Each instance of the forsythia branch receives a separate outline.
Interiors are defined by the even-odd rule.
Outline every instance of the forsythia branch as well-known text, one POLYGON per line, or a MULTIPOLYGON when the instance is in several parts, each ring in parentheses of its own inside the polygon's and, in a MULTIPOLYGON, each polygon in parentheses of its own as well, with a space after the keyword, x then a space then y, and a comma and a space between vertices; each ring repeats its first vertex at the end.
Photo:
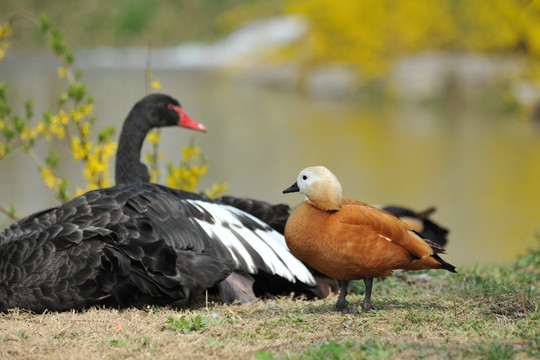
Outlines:
MULTIPOLYGON (((59 109, 42 112, 42 120, 35 121, 32 100, 25 102, 25 115, 13 114, 9 103, 5 84, 0 83, 0 161, 14 150, 18 149, 24 152, 36 163, 39 174, 48 188, 55 192, 57 199, 64 202, 72 198, 68 179, 58 175, 59 155, 51 151, 44 159, 34 148, 40 141, 50 142, 58 141, 70 150, 73 161, 81 163, 84 177, 87 183, 85 188, 76 187, 76 196, 87 191, 112 185, 111 175, 108 169, 109 160, 116 152, 117 143, 111 140, 115 131, 115 127, 108 127, 97 133, 97 139, 92 139, 95 132, 93 126, 95 122, 93 96, 87 94, 81 71, 74 71, 72 67, 74 55, 64 41, 62 32, 52 26, 47 17, 43 14, 39 19, 29 12, 21 12, 10 17, 6 24, 0 24, 0 63, 8 46, 8 39, 11 35, 11 25, 17 20, 26 20, 40 28, 48 44, 60 63, 57 72, 58 77, 67 81, 67 87, 58 97, 59 109)), ((168 183, 185 190, 195 191, 198 181, 207 171, 206 162, 198 147, 191 145, 183 149, 184 154, 183 161, 178 167, 169 164, 168 183)), ((154 151, 146 156, 152 179, 156 182, 161 173, 159 162, 163 155, 159 150, 160 133, 157 129, 148 135, 148 139, 152 145, 154 151)), ((154 78, 150 70, 150 51, 147 60, 146 83, 152 91, 162 88, 160 82, 154 78)), ((13 219, 18 219, 14 205, 9 209, 0 205, 0 212, 13 219)), ((225 184, 215 184, 207 193, 218 196, 226 190, 225 184)))

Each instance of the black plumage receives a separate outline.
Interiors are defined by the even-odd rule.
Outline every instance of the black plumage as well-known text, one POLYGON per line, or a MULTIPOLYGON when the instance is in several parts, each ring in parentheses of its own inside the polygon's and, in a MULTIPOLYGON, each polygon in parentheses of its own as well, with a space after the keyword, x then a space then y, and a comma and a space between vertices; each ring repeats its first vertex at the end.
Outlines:
POLYGON ((90 192, 61 205, 26 217, 6 228, 0 235, 0 310, 18 307, 40 312, 47 309, 57 311, 80 309, 93 305, 133 306, 172 304, 185 305, 192 297, 227 277, 235 266, 225 248, 198 229, 192 218, 207 215, 195 210, 188 200, 196 195, 149 184, 133 185, 124 185, 90 192), (186 235, 179 239, 167 235, 172 230, 186 235), (197 237, 188 235, 197 231, 197 237), (186 217, 185 213, 190 213, 192 217, 186 217))

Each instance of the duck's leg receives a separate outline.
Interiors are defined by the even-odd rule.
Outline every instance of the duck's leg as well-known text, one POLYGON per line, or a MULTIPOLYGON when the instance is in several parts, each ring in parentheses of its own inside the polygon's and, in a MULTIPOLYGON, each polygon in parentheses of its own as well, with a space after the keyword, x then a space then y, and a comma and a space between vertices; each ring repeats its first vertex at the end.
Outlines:
POLYGON ((346 299, 348 286, 348 280, 340 280, 341 286, 341 291, 338 300, 336 304, 336 311, 348 311, 348 307, 346 303, 346 299))
POLYGON ((373 278, 366 278, 365 280, 364 278, 365 288, 365 297, 362 305, 362 309, 364 312, 368 312, 371 308, 371 297, 373 281, 373 278))

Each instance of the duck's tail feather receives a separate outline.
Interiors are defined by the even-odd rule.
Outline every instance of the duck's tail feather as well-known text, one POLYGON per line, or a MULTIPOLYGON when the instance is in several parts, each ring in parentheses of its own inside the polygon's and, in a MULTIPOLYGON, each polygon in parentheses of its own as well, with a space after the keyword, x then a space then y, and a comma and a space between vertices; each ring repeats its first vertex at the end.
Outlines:
POLYGON ((454 266, 449 263, 445 261, 436 254, 433 254, 432 257, 439 262, 442 266, 442 268, 447 270, 453 273, 457 273, 455 266, 454 266))

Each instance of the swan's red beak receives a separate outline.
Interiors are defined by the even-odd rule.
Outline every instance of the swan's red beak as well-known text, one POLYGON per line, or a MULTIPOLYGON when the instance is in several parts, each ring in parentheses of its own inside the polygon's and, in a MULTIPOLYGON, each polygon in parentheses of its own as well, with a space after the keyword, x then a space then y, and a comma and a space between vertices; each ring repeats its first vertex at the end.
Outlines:
POLYGON ((199 123, 194 120, 179 106, 170 104, 169 109, 176 111, 179 115, 179 119, 178 126, 187 128, 199 131, 205 132, 208 130, 207 129, 204 125, 199 123))

